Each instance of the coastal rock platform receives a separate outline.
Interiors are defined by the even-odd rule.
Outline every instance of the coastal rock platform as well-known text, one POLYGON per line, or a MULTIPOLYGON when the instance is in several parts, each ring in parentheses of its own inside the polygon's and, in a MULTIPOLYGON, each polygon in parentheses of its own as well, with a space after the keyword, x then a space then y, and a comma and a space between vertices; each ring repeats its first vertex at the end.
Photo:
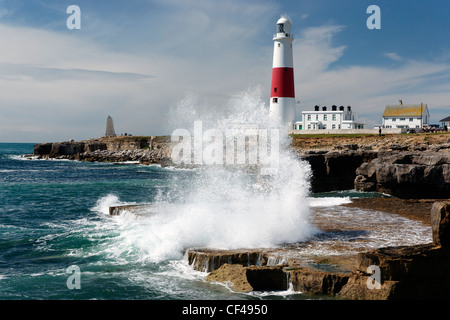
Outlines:
POLYGON ((188 250, 187 254, 189 262, 195 269, 210 272, 207 281, 228 283, 233 290, 243 292, 257 290, 262 287, 266 290, 287 290, 289 285, 293 290, 309 295, 331 297, 338 299, 365 300, 426 299, 440 299, 449 297, 450 275, 448 271, 450 267, 450 245, 448 228, 450 227, 450 201, 445 202, 436 202, 432 205, 430 216, 433 229, 433 242, 428 244, 382 248, 349 256, 323 256, 312 259, 274 259, 271 255, 283 253, 279 251, 255 250, 248 251, 188 250))
MULTIPOLYGON (((187 248, 186 259, 193 269, 208 273, 206 280, 213 283, 225 283, 235 292, 246 292, 264 290, 272 291, 289 289, 310 296, 338 299, 355 300, 433 299, 449 298, 450 277, 448 271, 450 267, 450 201, 434 201, 408 200, 392 198, 382 199, 387 201, 386 206, 375 205, 376 201, 370 199, 357 199, 357 204, 342 204, 348 206, 370 207, 408 217, 405 203, 416 205, 414 219, 428 223, 434 237, 431 243, 408 246, 384 247, 366 251, 333 255, 305 255, 295 246, 286 246, 278 248, 241 249, 233 250, 220 250, 208 248, 187 248)), ((124 211, 143 208, 123 206, 110 209, 111 214, 119 214, 124 211)))

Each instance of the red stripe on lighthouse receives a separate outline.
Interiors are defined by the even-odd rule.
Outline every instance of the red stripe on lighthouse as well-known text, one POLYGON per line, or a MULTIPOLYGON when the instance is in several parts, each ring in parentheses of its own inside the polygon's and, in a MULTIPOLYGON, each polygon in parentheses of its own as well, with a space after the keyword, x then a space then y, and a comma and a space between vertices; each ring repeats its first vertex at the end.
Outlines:
POLYGON ((273 67, 272 80, 271 97, 278 97, 295 98, 294 79, 294 72, 293 68, 284 67, 274 68, 273 67))

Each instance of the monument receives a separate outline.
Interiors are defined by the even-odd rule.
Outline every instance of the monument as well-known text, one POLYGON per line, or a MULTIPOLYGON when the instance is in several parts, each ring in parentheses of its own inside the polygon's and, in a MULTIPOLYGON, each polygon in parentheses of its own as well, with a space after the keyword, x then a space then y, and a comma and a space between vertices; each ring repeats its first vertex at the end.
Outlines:
POLYGON ((108 116, 106 125, 106 129, 105 136, 108 137, 114 137, 116 136, 114 127, 113 120, 111 116, 108 116))

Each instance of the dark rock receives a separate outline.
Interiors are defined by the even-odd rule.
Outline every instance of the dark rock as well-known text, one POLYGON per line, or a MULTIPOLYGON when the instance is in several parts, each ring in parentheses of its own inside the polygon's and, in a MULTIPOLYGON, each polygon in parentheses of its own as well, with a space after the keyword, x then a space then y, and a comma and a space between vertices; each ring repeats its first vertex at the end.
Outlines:
POLYGON ((446 248, 450 248, 450 202, 435 202, 432 207, 431 212, 431 222, 433 234, 433 244, 446 248))
POLYGON ((450 267, 450 252, 443 248, 430 244, 424 245, 382 248, 371 252, 360 254, 360 263, 357 268, 361 273, 365 273, 368 266, 373 265, 380 268, 381 284, 383 285, 387 282, 396 282, 388 297, 390 299, 441 299, 449 296, 448 289, 450 285, 450 275, 448 271, 450 267))
POLYGON ((41 143, 33 146, 33 154, 38 156, 49 155, 52 149, 52 143, 41 143))
POLYGON ((219 268, 210 273, 206 278, 207 281, 212 282, 218 282, 227 283, 234 291, 239 292, 262 291, 267 291, 286 290, 288 287, 287 276, 282 266, 266 267, 254 267, 256 266, 245 267, 240 264, 229 264, 225 263, 219 268))
POLYGON ((227 283, 233 291, 238 292, 250 292, 254 290, 254 289, 248 281, 247 276, 247 271, 245 267, 239 264, 223 264, 220 268, 208 274, 205 280, 209 282, 214 282, 227 283))
POLYGON ((105 143, 103 143, 97 140, 92 140, 94 141, 88 141, 85 145, 85 152, 89 152, 90 153, 94 152, 98 150, 107 150, 107 144, 105 143))
MULTIPOLYGON (((188 250, 188 256, 189 264, 199 271, 212 270, 207 278, 211 281, 229 282, 233 283, 232 289, 239 291, 268 290, 285 290, 287 284, 291 285, 294 290, 310 295, 321 295, 356 300, 435 299, 449 298, 450 276, 450 245, 450 202, 437 202, 433 204, 431 215, 433 236, 433 243, 410 246, 392 247, 381 248, 356 255, 357 261, 353 266, 351 271, 325 272, 319 269, 312 264, 306 264, 298 259, 280 259, 275 267, 267 266, 270 259, 270 251, 260 251, 256 250, 248 251, 224 251, 207 249, 201 250, 188 250), (373 282, 373 266, 379 271, 379 287, 370 286, 373 282)), ((322 257, 326 261, 329 257, 322 257)))
POLYGON ((361 150, 357 148, 356 152, 353 147, 345 150, 324 152, 316 153, 312 152, 304 153, 301 157, 310 164, 312 173, 311 186, 313 192, 323 192, 327 191, 352 189, 354 186, 354 181, 356 177, 356 169, 360 167, 363 164, 372 160, 377 157, 377 152, 370 150, 361 150))
POLYGON ((268 256, 258 250, 250 251, 231 250, 229 251, 220 251, 204 249, 198 249, 196 250, 188 250, 187 255, 188 263, 196 270, 207 272, 211 272, 219 268, 224 264, 238 264, 245 267, 253 265, 256 266, 263 266, 267 264, 268 256))
MULTIPOLYGON (((383 151, 378 145, 378 151, 371 146, 367 146, 362 143, 345 143, 340 145, 336 145, 334 149, 320 149, 306 150, 300 153, 300 157, 310 164, 312 174, 310 184, 312 192, 322 192, 338 190, 355 189, 362 191, 376 191, 393 195, 402 198, 448 198, 450 194, 450 153, 441 151, 447 149, 445 144, 433 144, 433 148, 425 147, 427 151, 401 151, 406 149, 413 150, 416 146, 410 146, 392 143, 383 151)), ((164 166, 172 166, 171 153, 173 144, 168 137, 117 137, 93 139, 79 142, 73 141, 39 144, 34 146, 34 154, 42 157, 55 158, 77 159, 83 161, 107 161, 111 162, 126 161, 138 161, 144 164, 160 164, 164 166)))
POLYGON ((246 267, 246 275, 249 283, 255 291, 273 291, 288 290, 288 278, 286 274, 283 269, 282 265, 278 266, 268 267, 260 267, 254 266, 246 267))
POLYGON ((52 146, 51 152, 49 153, 49 157, 55 157, 55 158, 63 156, 72 156, 84 152, 84 142, 61 142, 57 143, 53 143, 52 146))
POLYGON ((354 274, 348 279, 348 281, 337 294, 336 296, 343 299, 352 300, 390 300, 398 285, 398 281, 383 281, 379 289, 369 288, 367 284, 368 280, 371 281, 370 277, 366 275, 354 274))
POLYGON ((339 293, 344 285, 347 284, 351 274, 343 274, 326 272, 316 271, 316 270, 300 269, 302 268, 289 271, 290 278, 290 282, 292 283, 294 291, 298 291, 303 292, 307 294, 314 295, 335 295, 339 293))
POLYGON ((435 199, 446 198, 450 197, 450 154, 442 152, 432 152, 431 151, 418 153, 414 152, 405 152, 393 154, 382 154, 372 161, 361 165, 356 171, 356 176, 354 182, 355 189, 362 191, 375 191, 387 193, 402 198, 431 198, 435 199))

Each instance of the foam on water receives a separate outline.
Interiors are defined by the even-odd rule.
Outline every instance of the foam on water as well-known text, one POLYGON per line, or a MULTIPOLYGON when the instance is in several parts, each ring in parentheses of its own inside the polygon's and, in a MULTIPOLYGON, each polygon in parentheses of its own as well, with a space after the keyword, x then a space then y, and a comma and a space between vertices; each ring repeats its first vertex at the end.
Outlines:
MULTIPOLYGON (((280 146, 278 171, 275 175, 264 176, 246 168, 234 168, 230 170, 223 167, 205 166, 189 179, 181 181, 174 178, 170 187, 171 191, 161 195, 152 203, 151 215, 137 219, 126 215, 116 218, 120 234, 113 248, 120 254, 133 250, 138 250, 140 259, 155 261, 182 257, 186 248, 193 247, 205 247, 225 249, 271 247, 286 243, 302 241, 314 234, 316 230, 309 222, 310 209, 308 200, 310 168, 307 163, 299 159, 286 147, 290 143, 286 130, 280 130, 280 146)), ((237 124, 256 124, 265 129, 271 129, 267 109, 260 99, 261 94, 259 89, 242 93, 233 98, 227 107, 229 114, 203 113, 201 118, 196 116, 200 113, 191 111, 197 107, 187 100, 181 103, 177 112, 180 128, 191 128, 194 121, 203 120, 203 130, 207 130, 206 124, 223 131, 237 124)), ((122 203, 117 197, 110 195, 100 200, 94 210, 106 214, 109 206, 122 203)))
POLYGON ((343 204, 350 203, 352 202, 350 198, 351 197, 330 197, 316 198, 310 197, 308 199, 310 207, 322 207, 337 206, 343 204))

